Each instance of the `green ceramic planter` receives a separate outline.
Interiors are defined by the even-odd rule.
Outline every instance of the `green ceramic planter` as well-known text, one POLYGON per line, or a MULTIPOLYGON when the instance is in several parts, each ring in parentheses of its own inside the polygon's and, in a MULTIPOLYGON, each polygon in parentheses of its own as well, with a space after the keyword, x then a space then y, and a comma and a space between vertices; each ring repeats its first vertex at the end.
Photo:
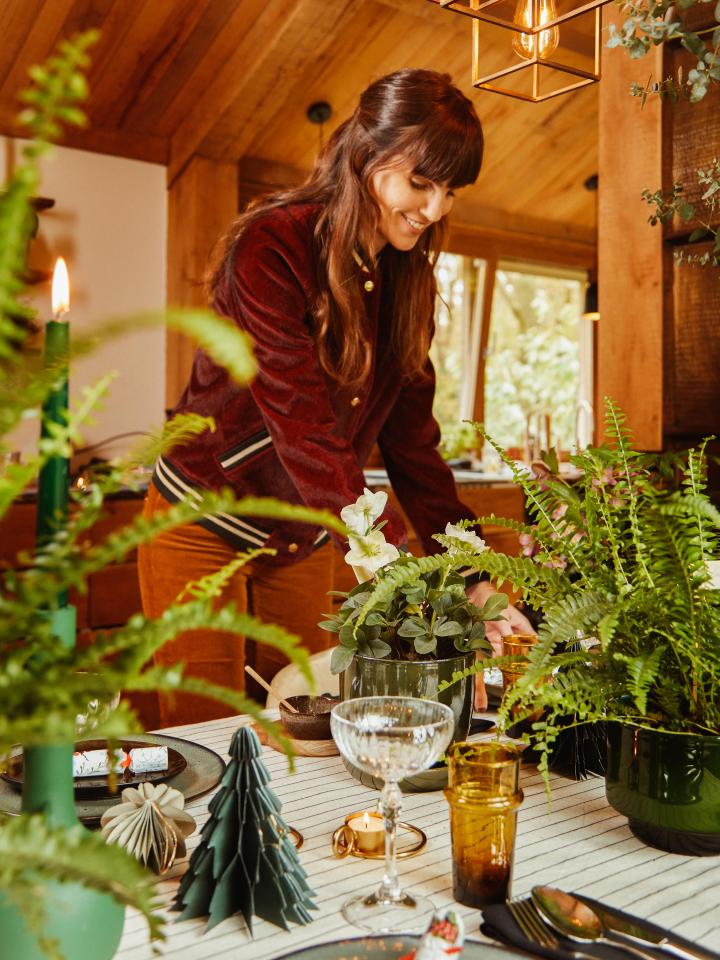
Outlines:
MULTIPOLYGON (((122 934, 125 908, 108 896, 74 883, 46 882, 38 878, 38 889, 44 915, 42 936, 55 939, 65 960, 109 960, 114 956, 122 934)), ((24 752, 24 770, 23 813, 42 812, 53 825, 68 827, 79 826, 74 807, 72 773, 72 744, 33 748, 24 752)), ((0 894, 0 953, 3 960, 46 960, 46 956, 40 949, 36 935, 27 928, 22 914, 14 903, 0 894)))
MULTIPOLYGON (((475 661, 474 651, 447 659, 420 661, 400 661, 355 655, 350 665, 340 678, 340 695, 342 700, 373 696, 406 696, 438 700, 451 708, 455 716, 454 742, 467 739, 473 709, 474 689, 474 678, 465 678, 438 695, 438 685, 445 680, 450 681, 454 673, 471 667, 475 661)), ((447 784, 447 768, 442 765, 400 782, 404 791, 441 790, 447 784)), ((384 782, 360 771, 344 759, 344 764, 354 777, 366 785, 380 790, 384 782)))
POLYGON ((695 856, 720 854, 720 737, 662 733, 611 722, 607 732, 608 751, 606 781, 606 795, 611 806, 627 818, 632 832, 645 843, 666 851, 695 856))

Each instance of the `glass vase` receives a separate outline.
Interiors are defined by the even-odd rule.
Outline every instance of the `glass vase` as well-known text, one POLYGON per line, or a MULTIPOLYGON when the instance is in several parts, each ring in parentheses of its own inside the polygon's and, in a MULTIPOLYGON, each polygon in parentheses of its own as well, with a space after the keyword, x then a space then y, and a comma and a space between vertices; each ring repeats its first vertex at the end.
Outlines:
MULTIPOLYGON (((24 915, 13 900, 0 892, 0 954, 3 960, 47 960, 47 953, 39 947, 38 935, 56 940, 61 954, 68 960, 109 960, 114 956, 122 934, 125 909, 108 894, 98 892, 75 882, 57 882, 38 877, 32 891, 39 898, 42 914, 40 931, 28 929, 24 915)), ((42 814, 51 826, 77 830, 84 829, 76 817, 73 793, 72 763, 73 745, 69 743, 24 749, 22 815, 42 814)))

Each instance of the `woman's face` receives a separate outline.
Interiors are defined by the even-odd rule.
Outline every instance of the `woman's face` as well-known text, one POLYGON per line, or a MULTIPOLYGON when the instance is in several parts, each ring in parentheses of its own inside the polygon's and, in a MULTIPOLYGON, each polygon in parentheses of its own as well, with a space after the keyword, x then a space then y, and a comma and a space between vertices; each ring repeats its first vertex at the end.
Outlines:
POLYGON ((374 253, 376 253, 387 243, 402 251, 408 251, 413 248, 422 234, 429 226, 448 214, 453 204, 454 194, 447 184, 433 182, 415 173, 412 164, 406 162, 400 165, 389 165, 378 170, 370 177, 370 189, 380 208, 380 217, 374 253))

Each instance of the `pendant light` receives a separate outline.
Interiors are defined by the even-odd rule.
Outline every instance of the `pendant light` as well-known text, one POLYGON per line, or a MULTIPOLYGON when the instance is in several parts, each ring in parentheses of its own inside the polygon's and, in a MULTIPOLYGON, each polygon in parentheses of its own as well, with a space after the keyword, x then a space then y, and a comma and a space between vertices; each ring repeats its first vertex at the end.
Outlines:
POLYGON ((601 6, 609 0, 429 0, 439 7, 472 18, 472 86, 531 102, 540 102, 597 81, 600 77, 601 6))

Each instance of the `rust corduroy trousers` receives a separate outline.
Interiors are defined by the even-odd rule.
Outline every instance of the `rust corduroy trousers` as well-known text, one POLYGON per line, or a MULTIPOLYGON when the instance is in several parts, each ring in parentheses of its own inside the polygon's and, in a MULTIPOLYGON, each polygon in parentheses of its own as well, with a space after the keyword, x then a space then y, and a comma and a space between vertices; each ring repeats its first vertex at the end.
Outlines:
MULTIPOLYGON (((234 600, 240 610, 251 613, 264 622, 277 624, 299 635, 307 649, 314 653, 328 648, 333 640, 332 635, 318 628, 317 624, 332 606, 327 594, 332 588, 332 546, 327 544, 305 559, 293 565, 275 568, 251 563, 241 568, 228 583, 218 605, 234 600)), ((140 547, 138 565, 143 608, 147 616, 157 617, 180 596, 186 585, 216 571, 234 558, 237 552, 220 537, 196 524, 188 524, 160 534, 151 544, 140 547)), ((184 662, 187 674, 238 690, 246 689, 245 662, 249 663, 268 682, 288 660, 276 649, 231 633, 198 630, 185 632, 167 644, 156 654, 155 662, 164 665, 184 662)), ((187 694, 171 695, 159 694, 159 724, 165 726, 197 722, 229 715, 232 710, 212 700, 187 694)), ((151 484, 144 506, 144 515, 148 517, 170 505, 151 484)))

